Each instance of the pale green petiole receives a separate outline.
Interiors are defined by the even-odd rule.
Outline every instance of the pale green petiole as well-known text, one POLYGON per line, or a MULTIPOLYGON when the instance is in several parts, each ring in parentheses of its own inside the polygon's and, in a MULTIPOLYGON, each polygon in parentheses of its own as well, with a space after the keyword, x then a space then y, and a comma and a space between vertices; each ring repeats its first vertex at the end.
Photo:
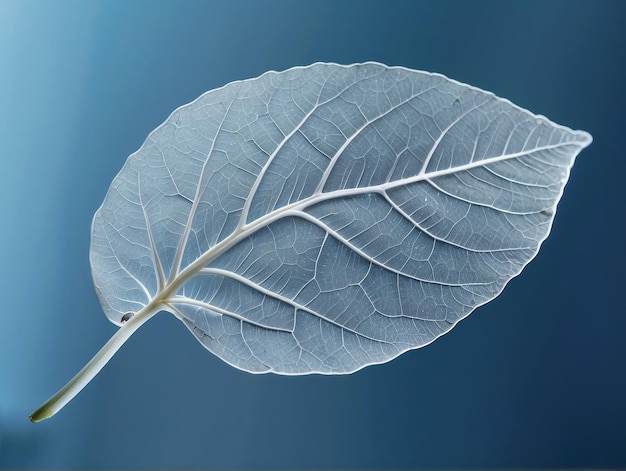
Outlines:
POLYGON ((121 327, 84 367, 57 393, 33 412, 30 416, 31 422, 37 422, 51 417, 59 411, 81 391, 99 372, 133 333, 159 310, 152 302, 125 322, 121 327))

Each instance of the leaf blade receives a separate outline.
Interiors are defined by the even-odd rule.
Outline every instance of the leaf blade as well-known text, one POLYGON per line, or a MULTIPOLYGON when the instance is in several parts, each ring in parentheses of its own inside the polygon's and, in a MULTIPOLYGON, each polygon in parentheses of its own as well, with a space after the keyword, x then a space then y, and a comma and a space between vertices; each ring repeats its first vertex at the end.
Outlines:
POLYGON ((432 342, 478 306, 492 299, 536 254, 551 227, 554 213, 576 154, 590 142, 590 135, 559 126, 492 95, 437 75, 369 63, 350 66, 317 64, 231 84, 207 94, 174 112, 151 136, 120 172, 94 220, 92 258, 94 280, 103 308, 111 320, 118 323, 122 314, 158 299, 184 322, 203 345, 229 363, 248 371, 290 374, 351 372, 368 364, 385 362, 405 351, 432 342), (145 229, 136 215, 142 212, 145 229))

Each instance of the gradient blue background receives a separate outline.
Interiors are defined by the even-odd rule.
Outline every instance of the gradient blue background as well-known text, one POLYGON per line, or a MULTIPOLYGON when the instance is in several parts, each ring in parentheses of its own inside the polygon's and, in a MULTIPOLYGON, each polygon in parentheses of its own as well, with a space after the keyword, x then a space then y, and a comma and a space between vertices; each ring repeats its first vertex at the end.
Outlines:
POLYGON ((0 300, 0 468, 143 469, 566 467, 626 467, 626 376, 625 239, 626 167, 625 163, 626 3, 599 1, 285 1, 0 1, 0 300), (591 132, 596 141, 579 156, 558 211, 553 231, 536 260, 495 301, 483 307, 432 346, 405 354, 393 362, 341 377, 252 376, 229 367, 203 349, 177 320, 161 314, 137 332, 99 376, 55 418, 33 426, 27 415, 68 380, 116 330, 103 316, 92 287, 88 257, 91 218, 125 159, 177 107, 227 82, 317 61, 354 62, 367 60, 434 71, 491 91, 559 123, 591 132))

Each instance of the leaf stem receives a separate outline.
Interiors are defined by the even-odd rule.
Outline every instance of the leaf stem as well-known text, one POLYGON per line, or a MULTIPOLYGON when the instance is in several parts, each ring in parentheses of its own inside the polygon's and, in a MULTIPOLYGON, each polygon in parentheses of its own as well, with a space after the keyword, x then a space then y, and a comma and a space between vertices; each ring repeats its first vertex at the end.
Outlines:
POLYGON ((58 392, 33 412, 30 416, 30 420, 34 423, 51 417, 59 411, 79 393, 100 371, 135 331, 155 314, 159 311, 157 303, 150 303, 133 316, 118 329, 118 330, 85 366, 58 392))

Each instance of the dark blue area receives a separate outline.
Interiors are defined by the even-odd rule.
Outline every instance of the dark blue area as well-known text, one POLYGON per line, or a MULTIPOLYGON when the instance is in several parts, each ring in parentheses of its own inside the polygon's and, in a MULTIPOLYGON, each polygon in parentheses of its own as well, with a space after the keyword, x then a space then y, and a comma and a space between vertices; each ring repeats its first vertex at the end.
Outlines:
POLYGON ((121 0, 48 2, 30 0, 0 2, 0 137, 2 226, 1 281, 3 305, 0 332, 0 468, 79 469, 157 469, 520 468, 626 468, 626 341, 626 312, 621 294, 625 280, 624 207, 626 200, 623 117, 626 107, 625 4, 617 1, 341 1, 126 2, 121 0), (536 259, 495 299, 430 346, 345 377, 254 376, 233 369, 205 351, 181 323, 163 313, 143 327, 85 390, 55 418, 34 426, 26 421, 29 413, 67 381, 116 330, 102 314, 91 284, 88 260, 90 222, 111 181, 131 152, 177 107, 227 82, 317 61, 349 63, 369 60, 437 72, 495 93, 559 123, 591 132, 595 142, 579 156, 560 204, 552 232, 536 259))

